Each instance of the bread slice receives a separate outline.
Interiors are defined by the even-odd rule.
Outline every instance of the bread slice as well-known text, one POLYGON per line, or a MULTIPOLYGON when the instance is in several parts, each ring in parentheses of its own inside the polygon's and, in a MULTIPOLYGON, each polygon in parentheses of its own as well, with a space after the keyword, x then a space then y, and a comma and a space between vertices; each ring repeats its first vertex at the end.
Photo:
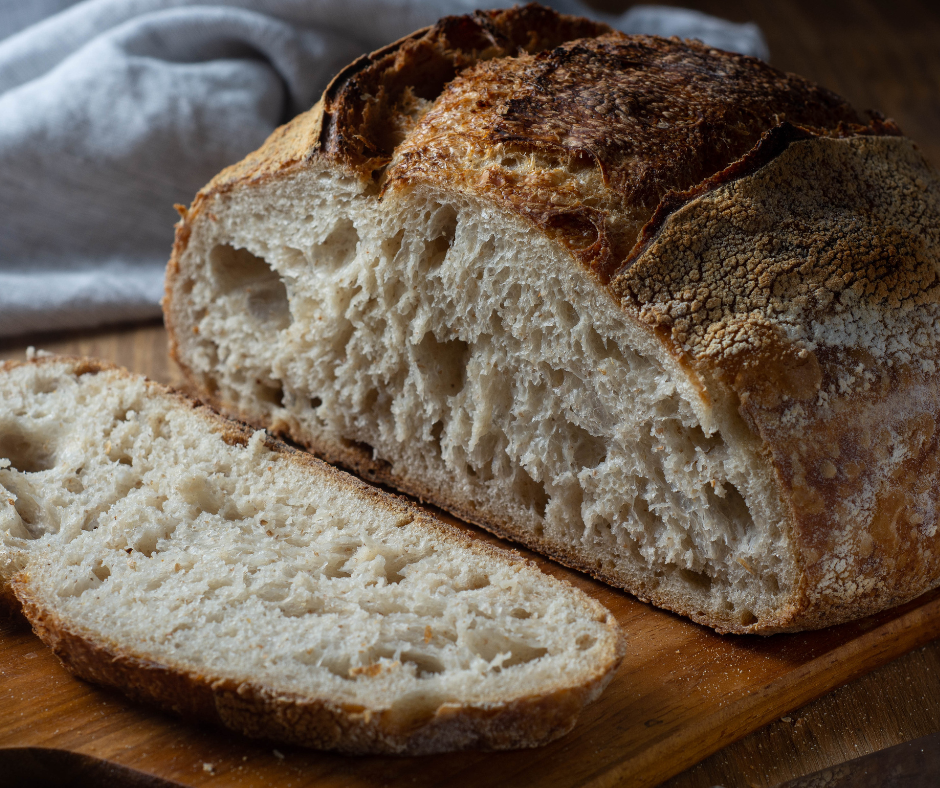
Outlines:
POLYGON ((688 42, 587 31, 589 23, 532 7, 446 19, 341 71, 316 107, 276 132, 260 150, 218 176, 183 214, 168 271, 165 311, 176 357, 199 396, 227 412, 285 435, 315 451, 721 631, 766 633, 831 625, 911 599, 940 582, 936 534, 940 488, 940 177, 894 125, 877 117, 868 123, 841 97, 759 61, 688 42))
POLYGON ((413 506, 135 375, 94 361, 52 359, 0 366, 0 577, 3 587, 10 582, 36 632, 76 675, 193 718, 214 720, 247 735, 348 752, 424 753, 480 747, 498 749, 541 745, 569 731, 583 706, 602 692, 623 654, 620 633, 611 613, 569 584, 549 577, 516 554, 481 543, 413 506))

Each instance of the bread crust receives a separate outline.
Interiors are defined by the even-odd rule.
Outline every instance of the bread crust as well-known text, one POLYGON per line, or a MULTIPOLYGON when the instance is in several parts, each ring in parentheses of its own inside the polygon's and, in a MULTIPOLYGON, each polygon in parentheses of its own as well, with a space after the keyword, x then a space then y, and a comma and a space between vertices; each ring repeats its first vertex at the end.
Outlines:
MULTIPOLYGON (((104 640, 100 634, 88 632, 63 620, 47 605, 31 580, 31 564, 14 576, 11 586, 17 604, 39 637, 54 651, 69 671, 86 680, 118 689, 132 697, 195 720, 219 723, 244 735, 351 753, 382 753, 412 755, 468 749, 507 749, 541 746, 572 729, 583 706, 596 698, 609 683, 626 650, 614 616, 597 601, 584 596, 595 620, 604 622, 613 635, 597 661, 598 669, 578 686, 569 686, 561 676, 554 687, 540 694, 517 697, 504 702, 472 704, 445 703, 433 711, 405 719, 391 710, 376 711, 356 704, 346 704, 279 691, 256 682, 194 672, 184 666, 157 663, 132 648, 104 640)), ((430 529, 452 543, 477 554, 538 570, 536 564, 515 552, 471 538, 467 533, 428 515, 408 500, 376 488, 266 434, 263 445, 294 463, 366 498, 371 505, 430 529)), ((145 381, 154 394, 172 397, 180 407, 192 409, 194 417, 206 420, 228 444, 246 445, 255 432, 249 426, 226 418, 195 399, 151 381, 145 381)), ((25 362, 10 361, 0 364, 0 375, 18 366, 69 363, 76 375, 110 372, 124 378, 135 377, 116 365, 92 359, 49 356, 25 362)), ((574 591, 569 581, 544 575, 545 581, 574 591)), ((9 596, 10 588, 0 590, 9 596)))
MULTIPOLYGON (((477 524, 721 631, 769 633, 825 626, 867 614, 915 597, 940 583, 940 553, 935 546, 940 459, 936 423, 940 409, 936 343, 940 208, 940 178, 893 123, 874 113, 868 123, 838 95, 748 57, 716 51, 698 43, 607 33, 509 57, 480 57, 450 79, 431 108, 410 112, 382 104, 385 121, 406 130, 396 147, 373 160, 343 145, 357 130, 373 128, 351 111, 333 111, 357 77, 342 72, 315 109, 293 123, 320 134, 303 154, 305 166, 341 168, 379 194, 424 186, 472 195, 516 216, 569 251, 573 265, 589 272, 631 319, 645 325, 685 370, 704 401, 736 412, 760 442, 788 519, 783 523, 797 554, 798 581, 788 602, 773 616, 745 623, 695 609, 585 561, 566 548, 396 476, 364 446, 327 444, 295 431, 290 438, 366 476, 435 503, 477 524), (812 198, 817 187, 830 202, 812 198)), ((259 151, 251 172, 238 170, 203 190, 180 224, 168 274, 169 294, 192 226, 219 188, 250 187, 263 166, 278 166, 279 143, 259 151)), ((412 44, 399 42, 355 67, 355 75, 388 68, 384 83, 407 77, 412 44)), ((175 358, 182 363, 170 309, 166 310, 175 358)), ((199 392, 217 407, 233 411, 215 392, 199 392)))
POLYGON ((580 687, 566 688, 542 695, 522 697, 503 703, 472 705, 443 704, 430 718, 398 719, 388 711, 376 713, 358 704, 340 704, 324 699, 312 699, 274 690, 253 682, 191 672, 182 667, 160 664, 111 643, 102 643, 99 636, 69 626, 51 611, 32 593, 28 569, 14 579, 14 589, 35 632, 75 676, 96 684, 113 687, 137 701, 154 705, 192 721, 219 724, 246 736, 353 754, 419 755, 470 749, 496 750, 538 747, 570 732, 583 706, 597 697, 609 681, 613 672, 602 672, 580 687))

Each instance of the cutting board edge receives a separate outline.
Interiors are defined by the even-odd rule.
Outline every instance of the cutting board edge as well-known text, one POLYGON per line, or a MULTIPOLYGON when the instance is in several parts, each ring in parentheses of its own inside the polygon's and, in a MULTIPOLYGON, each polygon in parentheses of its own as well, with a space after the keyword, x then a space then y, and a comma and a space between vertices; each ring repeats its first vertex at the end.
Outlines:
POLYGON ((678 728, 644 751, 643 755, 598 772, 578 784, 578 788, 611 788, 623 785, 639 788, 653 788, 737 740, 824 695, 876 669, 940 636, 940 594, 932 599, 871 629, 813 660, 808 662, 704 717, 695 725, 678 728))

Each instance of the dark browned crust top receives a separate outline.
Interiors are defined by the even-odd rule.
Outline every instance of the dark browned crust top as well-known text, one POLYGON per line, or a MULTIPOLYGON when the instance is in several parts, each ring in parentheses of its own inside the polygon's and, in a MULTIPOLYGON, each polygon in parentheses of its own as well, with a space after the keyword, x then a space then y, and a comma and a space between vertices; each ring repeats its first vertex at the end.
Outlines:
POLYGON ((581 18, 561 15, 535 4, 506 10, 478 11, 470 15, 445 17, 433 26, 356 61, 338 74, 325 91, 322 99, 325 122, 321 134, 321 145, 325 154, 355 168, 370 172, 383 168, 421 115, 422 102, 433 102, 460 72, 478 63, 551 49, 571 39, 595 36, 610 29, 606 25, 581 18))
POLYGON ((398 151, 388 181, 432 180, 484 195, 523 216, 563 244, 606 283, 627 256, 646 221, 669 193, 688 189, 728 167, 754 147, 764 133, 784 122, 843 137, 865 127, 859 115, 843 98, 800 77, 780 71, 754 58, 713 49, 698 42, 613 33, 574 41, 537 54, 481 62, 452 81, 398 151))

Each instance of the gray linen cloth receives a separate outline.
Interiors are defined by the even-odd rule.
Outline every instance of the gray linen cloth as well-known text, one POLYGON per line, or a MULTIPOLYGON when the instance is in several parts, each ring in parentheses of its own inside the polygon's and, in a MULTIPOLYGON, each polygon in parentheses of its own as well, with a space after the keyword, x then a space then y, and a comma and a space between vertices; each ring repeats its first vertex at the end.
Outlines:
MULTIPOLYGON (((186 203, 218 171, 258 147, 276 126, 312 105, 333 74, 352 59, 449 14, 466 13, 481 5, 479 0, 86 0, 0 0, 0 337, 156 317, 175 219, 173 203, 186 203)), ((549 3, 562 11, 600 17, 623 31, 699 38, 709 44, 766 58, 768 52, 759 30, 752 24, 737 25, 683 9, 638 6, 619 17, 604 16, 573 0, 549 3)), ((489 8, 512 5, 511 0, 484 1, 489 8)))

